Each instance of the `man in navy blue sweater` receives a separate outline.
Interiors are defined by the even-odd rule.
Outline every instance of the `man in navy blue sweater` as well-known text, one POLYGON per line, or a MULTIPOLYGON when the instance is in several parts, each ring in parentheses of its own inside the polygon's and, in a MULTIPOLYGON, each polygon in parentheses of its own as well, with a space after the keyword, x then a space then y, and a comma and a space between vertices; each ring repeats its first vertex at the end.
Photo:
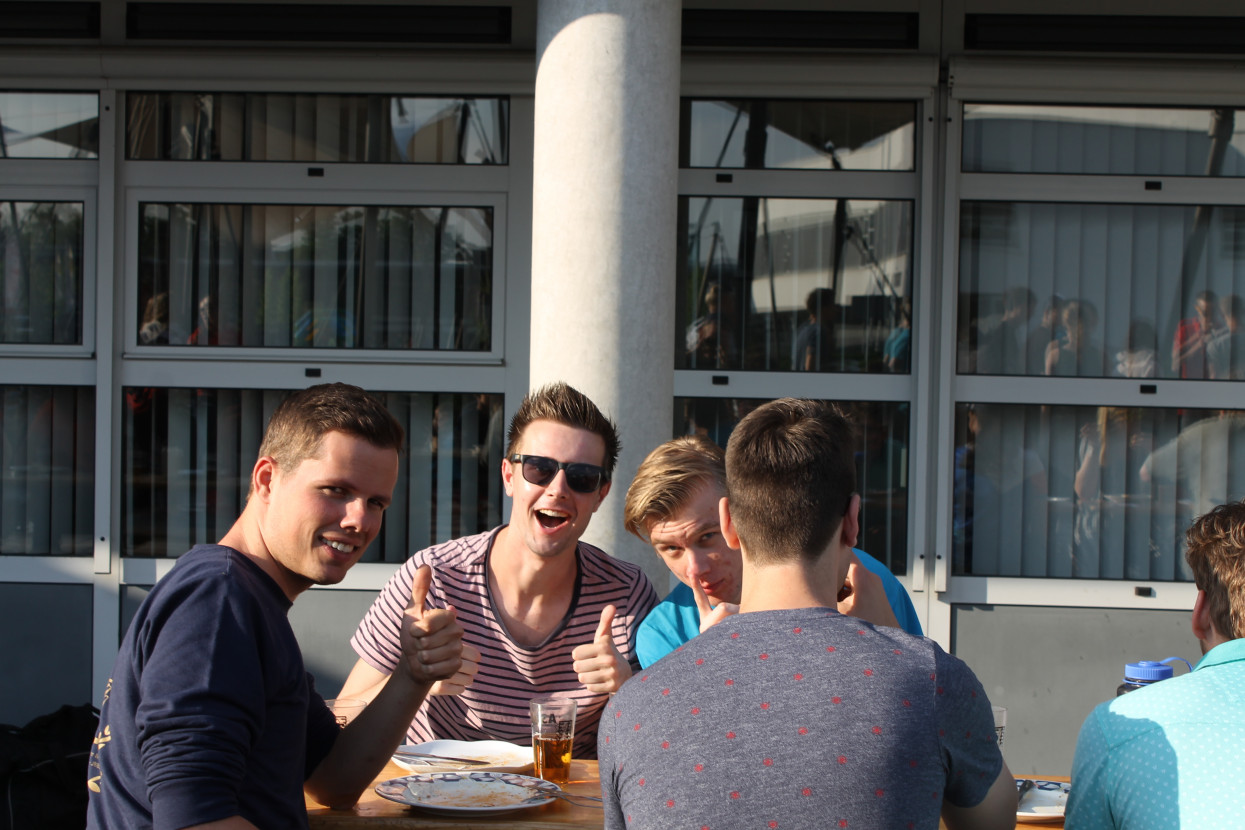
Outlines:
POLYGON ((461 633, 453 608, 425 612, 423 598, 430 580, 427 569, 417 574, 401 632, 403 661, 376 698, 342 730, 306 672, 286 613, 297 596, 312 585, 339 583, 378 533, 398 476, 403 429, 377 399, 353 385, 328 384, 293 393, 272 415, 254 469, 244 513, 218 544, 196 546, 154 587, 140 607, 124 639, 105 694, 89 772, 88 828, 267 828, 308 826, 303 793, 328 806, 350 806, 386 763, 434 681, 453 676, 461 664, 461 633))

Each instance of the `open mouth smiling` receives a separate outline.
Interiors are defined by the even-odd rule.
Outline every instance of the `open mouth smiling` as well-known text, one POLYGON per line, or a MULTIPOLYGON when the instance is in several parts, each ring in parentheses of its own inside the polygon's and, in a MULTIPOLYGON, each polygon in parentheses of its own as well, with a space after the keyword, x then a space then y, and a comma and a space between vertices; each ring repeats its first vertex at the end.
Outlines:
POLYGON ((542 528, 546 530, 557 530, 568 522, 569 514, 558 510, 546 508, 535 510, 535 515, 542 528))

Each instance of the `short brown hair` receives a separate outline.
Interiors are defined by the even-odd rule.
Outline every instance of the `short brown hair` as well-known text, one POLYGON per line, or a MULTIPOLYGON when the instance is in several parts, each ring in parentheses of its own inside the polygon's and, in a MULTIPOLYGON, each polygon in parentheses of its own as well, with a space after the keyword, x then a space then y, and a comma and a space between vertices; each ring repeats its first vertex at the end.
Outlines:
POLYGON ((646 541, 648 527, 654 523, 669 520, 688 503, 696 489, 703 483, 713 483, 723 495, 726 491, 726 481, 724 452, 716 443, 701 435, 679 437, 658 446, 642 462, 627 492, 624 510, 624 526, 629 532, 646 541))
POLYGON ((855 488, 854 456, 855 430, 851 421, 837 406, 821 401, 786 398, 764 404, 747 415, 733 431, 726 449, 727 488, 732 522, 750 558, 760 563, 819 558, 839 528, 855 488))
POLYGON ((1186 560, 1193 572, 1196 587, 1205 593, 1209 613, 1217 633, 1228 639, 1245 638, 1245 502, 1233 502, 1218 506, 1199 518, 1191 525, 1186 534, 1187 543, 1186 560))
POLYGON ((559 381, 545 386, 525 396, 509 427, 508 436, 507 459, 516 452, 525 429, 534 421, 546 420, 595 433, 603 439, 605 446, 605 456, 603 462, 607 480, 611 478, 621 447, 616 424, 601 412, 597 406, 585 395, 564 382, 559 381))
POLYGON ((272 457, 281 470, 294 470, 303 460, 318 456, 325 433, 336 431, 362 438, 377 447, 402 452, 404 438, 403 428, 378 398, 356 386, 342 383, 316 385, 290 394, 272 414, 259 449, 259 457, 272 457))

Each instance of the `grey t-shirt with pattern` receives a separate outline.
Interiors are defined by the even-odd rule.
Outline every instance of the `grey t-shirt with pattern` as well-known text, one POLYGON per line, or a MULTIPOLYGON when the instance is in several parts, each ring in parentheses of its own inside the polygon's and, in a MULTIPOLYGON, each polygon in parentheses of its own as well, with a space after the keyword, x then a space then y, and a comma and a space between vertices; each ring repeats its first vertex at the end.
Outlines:
POLYGON ((869 624, 822 607, 741 614, 728 618, 628 681, 603 713, 597 738, 607 828, 891 828, 937 830, 943 799, 964 807, 979 804, 1002 769, 989 701, 972 671, 928 639, 869 624))

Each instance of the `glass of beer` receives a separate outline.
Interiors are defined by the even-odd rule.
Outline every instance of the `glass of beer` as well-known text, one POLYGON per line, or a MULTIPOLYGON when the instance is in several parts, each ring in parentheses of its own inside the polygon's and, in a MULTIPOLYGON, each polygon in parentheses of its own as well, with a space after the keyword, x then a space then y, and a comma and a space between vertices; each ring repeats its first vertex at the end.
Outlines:
POLYGON ((577 705, 574 699, 547 697, 534 699, 530 703, 530 708, 535 764, 535 775, 560 786, 568 784, 577 705))

